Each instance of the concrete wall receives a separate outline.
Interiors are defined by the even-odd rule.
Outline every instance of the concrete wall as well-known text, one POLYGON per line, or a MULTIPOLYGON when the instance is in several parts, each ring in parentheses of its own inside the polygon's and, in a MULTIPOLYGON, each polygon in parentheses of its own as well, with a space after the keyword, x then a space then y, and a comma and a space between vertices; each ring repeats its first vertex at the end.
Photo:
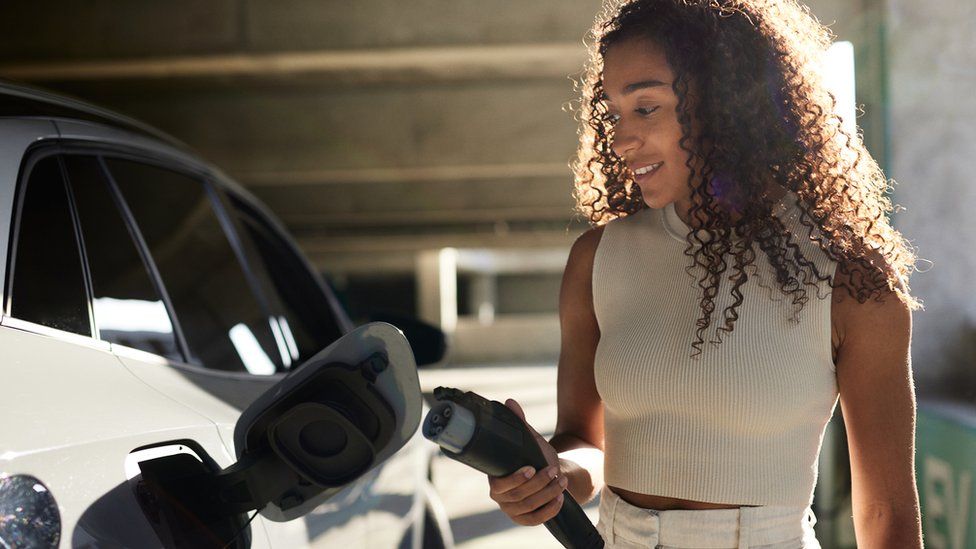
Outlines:
POLYGON ((969 289, 976 262, 976 217, 970 211, 976 207, 976 187, 970 181, 976 169, 976 104, 969 100, 976 83, 976 3, 969 0, 934 0, 926 3, 913 0, 809 0, 811 11, 841 39, 854 42, 857 74, 857 102, 862 112, 857 121, 869 150, 896 184, 892 200, 907 209, 893 216, 893 224, 918 247, 920 271, 912 277, 912 290, 925 301, 925 310, 914 315, 913 357, 918 395, 924 398, 941 394, 976 402, 976 299, 969 289))
POLYGON ((908 209, 895 217, 896 225, 918 248, 920 256, 932 262, 929 271, 913 276, 911 287, 925 302, 925 310, 915 314, 913 360, 920 395, 944 393, 976 403, 976 294, 973 289, 976 258, 976 186, 972 181, 976 170, 976 105, 971 98, 976 85, 976 2, 956 0, 888 0, 888 45, 890 72, 891 162, 889 173, 898 183, 893 200, 908 209))

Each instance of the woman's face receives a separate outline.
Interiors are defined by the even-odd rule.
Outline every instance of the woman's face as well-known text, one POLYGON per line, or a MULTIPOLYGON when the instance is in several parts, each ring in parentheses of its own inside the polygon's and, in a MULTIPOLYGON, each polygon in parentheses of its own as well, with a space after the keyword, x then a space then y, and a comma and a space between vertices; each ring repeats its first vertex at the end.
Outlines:
POLYGON ((662 208, 674 202, 678 214, 687 220, 687 212, 690 207, 689 168, 685 165, 689 154, 678 145, 683 133, 676 112, 678 100, 672 89, 673 73, 661 48, 649 40, 637 38, 624 40, 609 47, 604 57, 603 84, 609 111, 615 120, 612 148, 626 163, 641 191, 644 202, 652 208, 662 208))

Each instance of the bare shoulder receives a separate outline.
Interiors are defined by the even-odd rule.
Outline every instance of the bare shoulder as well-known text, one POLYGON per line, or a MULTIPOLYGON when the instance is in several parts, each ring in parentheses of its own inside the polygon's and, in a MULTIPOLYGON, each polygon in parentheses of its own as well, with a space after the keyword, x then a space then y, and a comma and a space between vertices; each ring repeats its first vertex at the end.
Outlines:
MULTIPOLYGON (((834 349, 836 356, 846 349, 848 353, 855 348, 862 351, 866 349, 882 347, 900 342, 907 344, 911 330, 911 308, 895 290, 884 287, 879 295, 875 295, 861 302, 850 294, 845 287, 859 287, 876 274, 857 264, 845 264, 845 269, 839 264, 834 277, 831 314, 834 349)), ((875 251, 866 257, 872 264, 887 270, 883 256, 875 251)), ((904 280, 899 280, 895 287, 905 292, 907 288, 904 280)))
POLYGON ((589 229, 579 236, 574 243, 570 255, 570 259, 583 260, 589 260, 591 263, 601 240, 606 225, 589 229))
POLYGON ((588 230, 578 237, 571 248, 564 275, 562 306, 580 305, 578 299, 581 290, 588 287, 591 280, 595 255, 604 231, 604 226, 600 226, 588 230), (577 295, 575 300, 573 295, 566 296, 567 290, 577 295))

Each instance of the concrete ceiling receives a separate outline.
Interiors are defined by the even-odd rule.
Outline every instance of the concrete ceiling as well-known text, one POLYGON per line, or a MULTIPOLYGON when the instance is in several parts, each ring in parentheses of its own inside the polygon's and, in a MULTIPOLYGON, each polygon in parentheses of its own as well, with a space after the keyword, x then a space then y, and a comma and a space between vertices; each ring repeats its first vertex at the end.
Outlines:
POLYGON ((181 139, 256 193, 284 220, 309 254, 326 270, 345 263, 363 265, 362 254, 401 256, 407 266, 416 250, 444 247, 565 247, 585 225, 572 217, 572 175, 567 165, 575 150, 576 126, 570 104, 576 97, 571 77, 579 73, 585 54, 582 40, 600 4, 599 0, 471 0, 398 2, 374 0, 351 2, 307 0, 264 1, 236 0, 152 2, 96 0, 76 3, 5 2, 0 11, 0 35, 8 38, 0 52, 0 76, 72 94, 141 119, 181 139))

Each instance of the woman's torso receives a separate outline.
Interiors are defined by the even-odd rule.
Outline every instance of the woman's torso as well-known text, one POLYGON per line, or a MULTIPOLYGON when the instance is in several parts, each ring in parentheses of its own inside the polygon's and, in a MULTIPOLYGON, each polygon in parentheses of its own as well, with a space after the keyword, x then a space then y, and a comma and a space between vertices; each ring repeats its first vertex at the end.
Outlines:
MULTIPOLYGON (((604 391, 601 396, 610 396, 608 415, 614 418, 619 431, 614 437, 618 443, 630 437, 627 425, 640 421, 643 414, 655 414, 658 426, 667 421, 671 409, 666 406, 671 400, 670 394, 680 394, 684 400, 676 399, 675 403, 693 401, 698 405, 713 405, 715 415, 689 413, 673 416, 679 423, 684 422, 685 433, 690 425, 704 425, 704 437, 715 436, 721 441, 718 446, 736 450, 727 457, 731 461, 740 460, 747 451, 762 456, 763 448, 748 448, 739 442, 750 437, 768 440, 767 432, 783 435, 775 429, 792 429, 798 427, 797 440, 802 440, 805 449, 796 451, 804 459, 816 460, 816 437, 821 421, 825 424, 836 398, 833 373, 827 366, 832 366, 831 347, 835 342, 830 301, 817 303, 817 290, 808 287, 810 302, 806 305, 819 312, 815 314, 816 336, 810 341, 798 338, 795 330, 787 350, 778 348, 778 357, 754 356, 736 366, 739 370, 715 369, 696 379, 680 372, 671 372, 666 365, 668 360, 680 360, 680 353, 672 352, 663 364, 660 360, 661 350, 669 348, 685 333, 688 340, 679 342, 686 346, 690 344, 692 332, 679 330, 671 320, 647 319, 647 315, 675 318, 678 325, 684 325, 692 319, 678 312, 685 298, 678 302, 674 289, 667 296, 673 304, 664 310, 648 310, 639 312, 645 317, 632 319, 634 323, 623 322, 617 313, 612 312, 628 306, 636 306, 661 283, 677 288, 692 281, 677 284, 656 279, 654 286, 642 286, 644 275, 633 276, 643 271, 645 264, 635 259, 640 252, 629 239, 642 240, 647 229, 659 234, 660 224, 646 226, 646 221, 634 220, 615 227, 609 227, 600 240, 605 240, 617 230, 617 245, 610 247, 620 250, 611 256, 606 249, 601 251, 604 261, 613 258, 625 271, 607 270, 606 262, 602 268, 594 265, 594 305, 601 320, 615 322, 615 334, 604 334, 613 343, 598 356, 597 381, 604 391), (797 370, 784 372, 777 360, 788 359, 791 351, 815 358, 808 366, 819 368, 810 375, 797 370), (653 349, 619 350, 628 346, 628 336, 620 338, 619 326, 626 326, 636 338, 664 338, 652 344, 653 349), (623 291, 608 290, 611 284, 597 280, 600 274, 606 277, 611 275, 623 286, 636 285, 640 293, 635 297, 623 291), (636 398, 637 393, 655 395, 647 398, 659 400, 660 404, 645 405, 639 402, 644 398, 636 398), (608 370, 610 364, 632 364, 619 372, 608 370), (729 411, 739 413, 739 422, 730 421, 730 416, 721 415, 729 411), (810 400, 800 395, 809 390, 819 395, 810 400), (757 382, 761 384, 757 390, 741 392, 742 387, 755 387, 757 382), (621 249, 619 239, 626 235, 628 239, 626 247, 621 249), (689 381, 694 383, 690 392, 682 394, 689 381), (665 393, 659 390, 670 382, 672 389, 665 393), (743 411, 736 396, 750 408, 743 411), (637 358, 643 366, 636 369, 632 366, 637 358), (740 384, 744 376, 753 380, 748 384, 740 384), (706 380, 714 375, 718 385, 706 380), (732 393, 728 388, 738 383, 738 387, 732 393), (629 226, 628 232, 623 232, 623 226, 629 226), (613 411, 614 404, 622 406, 613 411), (767 395, 776 395, 771 401, 767 395), (664 374, 664 378, 653 377, 664 374)), ((718 490, 700 486, 698 491, 691 490, 681 493, 674 489, 666 496, 647 490, 634 490, 640 483, 637 475, 632 475, 626 480, 633 481, 627 488, 613 483, 612 473, 607 479, 607 485, 626 502, 638 507, 661 510, 679 510, 728 509, 766 504, 762 494, 736 488, 718 490), (725 497, 709 498, 723 493, 725 497), (703 497, 676 497, 694 495, 703 497)), ((767 344, 768 340, 756 331, 762 324, 756 322, 754 312, 768 313, 765 309, 759 311, 755 307, 764 307, 763 301, 754 299, 758 293, 766 294, 765 298, 782 301, 783 296, 773 289, 775 282, 767 277, 772 273, 767 273, 766 284, 761 291, 754 289, 753 301, 747 301, 743 316, 736 325, 741 327, 741 335, 733 336, 731 340, 747 338, 759 344, 767 344)), ((779 479, 804 478, 802 482, 798 480, 790 498, 792 504, 803 499, 802 486, 812 480, 810 473, 802 473, 809 464, 804 463, 798 467, 782 469, 779 479)), ((667 466, 676 470, 674 458, 683 451, 693 459, 709 459, 707 455, 686 451, 695 447, 705 449, 710 448, 709 444, 691 445, 681 448, 684 443, 681 439, 674 439, 673 451, 662 456, 672 460, 667 466)), ((638 448, 661 447, 659 440, 651 437, 662 433, 669 434, 665 428, 657 431, 637 434, 647 437, 642 446, 625 442, 626 450, 632 455, 638 448)), ((713 463, 700 468, 704 471, 718 474, 737 470, 733 467, 713 463)), ((722 366, 721 361, 706 361, 695 364, 678 364, 678 368, 722 366)), ((788 448, 791 434, 787 434, 771 447, 777 449, 788 448)), ((661 212, 642 212, 641 217, 648 221, 661 215, 661 212)), ((749 471, 751 479, 761 482, 765 480, 757 469, 749 471)), ((669 238, 662 240, 649 240, 645 249, 658 247, 669 238)), ((652 488, 664 478, 659 475, 643 486, 652 488)), ((648 267, 661 271, 663 264, 651 262, 648 267)), ((713 315, 713 324, 722 320, 713 315)), ((617 457, 618 471, 623 460, 617 457)), ((670 237, 676 240, 679 235, 671 233, 670 237)), ((694 470, 695 466, 687 466, 686 470, 694 470)), ((606 448, 611 453, 618 448, 606 448)), ((605 243, 601 241, 600 247, 605 249, 605 243)), ((722 345, 729 349, 727 340, 722 345)), ((764 260, 761 254, 756 262, 764 260)), ((689 347, 681 351, 687 354, 689 347)), ((647 276, 653 278, 653 271, 647 276)), ((697 299, 690 304, 697 305, 697 299)))

